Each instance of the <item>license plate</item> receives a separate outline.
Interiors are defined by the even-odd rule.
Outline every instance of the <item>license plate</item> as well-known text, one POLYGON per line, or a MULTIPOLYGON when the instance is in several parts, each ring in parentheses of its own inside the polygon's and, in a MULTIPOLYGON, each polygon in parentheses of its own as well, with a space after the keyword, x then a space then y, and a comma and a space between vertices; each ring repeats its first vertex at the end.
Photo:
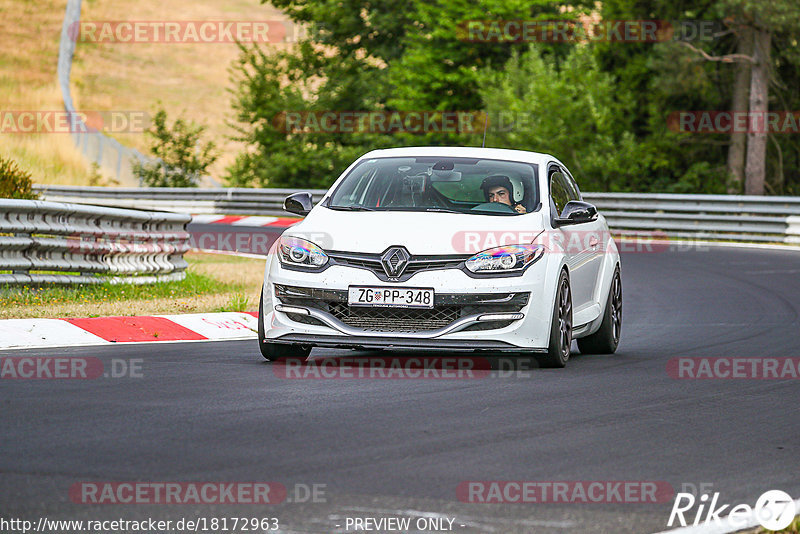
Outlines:
POLYGON ((348 293, 348 305, 355 306, 390 307, 421 308, 433 308, 434 298, 434 290, 422 288, 386 287, 366 287, 350 286, 348 293))

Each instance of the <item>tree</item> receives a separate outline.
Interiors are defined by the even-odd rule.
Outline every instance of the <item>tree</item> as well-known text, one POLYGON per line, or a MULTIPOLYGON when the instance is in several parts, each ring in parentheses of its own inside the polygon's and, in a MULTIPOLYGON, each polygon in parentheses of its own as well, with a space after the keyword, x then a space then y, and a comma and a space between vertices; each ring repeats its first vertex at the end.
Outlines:
POLYGON ((354 56, 333 56, 305 41, 294 51, 267 51, 256 46, 241 48, 242 52, 233 69, 233 76, 236 84, 233 106, 236 111, 236 139, 245 143, 248 148, 237 156, 235 163, 228 170, 227 184, 234 186, 287 187, 327 187, 352 160, 370 149, 391 146, 392 142, 389 136, 364 132, 345 132, 329 131, 293 132, 282 120, 288 112, 343 111, 380 109, 379 97, 384 93, 382 71, 354 56))
POLYGON ((619 191, 647 188, 646 177, 649 160, 645 148, 631 133, 630 116, 626 113, 633 101, 630 95, 620 91, 612 75, 602 72, 590 46, 576 46, 563 60, 558 61, 551 55, 543 55, 538 46, 532 46, 523 54, 515 54, 501 70, 486 73, 481 92, 490 116, 508 115, 518 123, 502 132, 490 130, 488 144, 494 147, 505 147, 556 154, 575 173, 582 188, 593 191, 619 191), (548 83, 532 83, 545 79, 548 83))
POLYGON ((199 180, 218 157, 215 153, 215 146, 213 142, 202 143, 201 139, 206 127, 178 118, 170 127, 167 123, 167 113, 162 109, 155 114, 153 126, 146 131, 153 139, 150 150, 156 160, 143 162, 135 161, 133 165, 133 173, 148 187, 196 187, 199 180))
POLYGON ((384 0, 276 0, 272 3, 298 22, 309 26, 309 37, 292 51, 269 51, 258 46, 242 47, 241 56, 233 67, 237 138, 248 146, 228 170, 227 184, 238 185, 326 187, 354 158, 373 148, 410 145, 458 145, 479 142, 479 134, 431 131, 423 134, 366 132, 313 132, 297 133, 282 131, 280 118, 285 112, 344 111, 458 111, 479 112, 484 107, 478 92, 480 70, 490 64, 502 65, 511 55, 514 43, 471 43, 460 39, 460 24, 470 19, 525 18, 558 16, 561 2, 485 0, 477 4, 466 0, 432 3, 421 0, 399 3, 384 0))
POLYGON ((766 108, 800 109, 800 57, 796 0, 705 0, 688 4, 669 0, 605 0, 601 3, 509 0, 412 0, 402 3, 379 0, 274 0, 273 4, 308 29, 308 38, 292 50, 273 51, 247 46, 232 71, 237 84, 234 96, 238 136, 248 147, 228 170, 230 185, 263 185, 294 187, 327 186, 353 158, 373 148, 410 145, 475 145, 481 142, 480 133, 430 132, 425 134, 324 131, 295 132, 282 128, 281 117, 288 111, 487 111, 495 117, 515 109, 536 114, 537 131, 528 131, 518 122, 508 131, 489 130, 488 145, 553 151, 583 173, 591 189, 681 192, 741 192, 745 182, 759 172, 744 170, 760 162, 765 169, 764 189, 774 193, 800 191, 800 136, 767 134, 748 143, 747 135, 670 132, 666 118, 675 110, 747 110, 758 92, 750 90, 752 80, 767 80, 766 108), (537 43, 534 58, 520 42, 468 42, 460 33, 466 20, 540 20, 575 17, 596 10, 604 21, 627 20, 722 21, 711 42, 677 43, 537 43), (760 28, 770 33, 771 46, 762 48, 766 76, 753 76, 754 49, 748 46, 760 28))
MULTIPOLYGON (((736 130, 731 133, 730 146, 728 150, 727 168, 730 181, 727 189, 729 194, 737 194, 742 192, 745 181, 745 161, 747 134, 745 131, 736 130)), ((749 92, 751 63, 747 61, 740 61, 735 63, 735 74, 731 110, 736 113, 748 112, 749 107, 749 92)), ((750 56, 753 52, 753 31, 748 27, 742 27, 738 40, 737 54, 744 56, 750 56)))
POLYGON ((749 112, 752 117, 761 117, 761 125, 748 131, 746 156, 745 177, 745 193, 749 195, 763 195, 765 191, 766 171, 766 159, 767 131, 764 123, 768 109, 768 85, 770 65, 770 56, 771 36, 770 31, 765 28, 755 28, 754 33, 753 48, 753 64, 750 70, 751 75, 749 97, 749 112))
MULTIPOLYGON (((752 34, 752 65, 750 72, 749 112, 755 118, 764 121, 769 107, 771 85, 776 87, 781 84, 775 75, 778 59, 782 56, 797 67, 800 63, 797 51, 787 53, 779 46, 773 55, 774 38, 781 40, 789 36, 789 41, 795 44, 788 49, 796 49, 797 36, 800 31, 800 19, 796 0, 771 0, 767 2, 752 0, 721 0, 721 5, 739 16, 741 24, 745 25, 752 34)), ((745 190, 747 194, 764 194, 766 185, 768 129, 762 123, 748 132, 745 170, 746 178, 745 190)), ((783 188, 783 169, 779 165, 779 188, 783 188)))
MULTIPOLYGON (((392 90, 389 104, 398 109, 479 110, 483 103, 478 92, 484 70, 488 67, 501 68, 514 53, 525 49, 528 43, 500 39, 496 42, 471 41, 467 23, 473 21, 479 24, 492 21, 517 20, 530 21, 575 20, 582 11, 574 9, 590 2, 555 2, 547 0, 453 0, 446 2, 416 1, 416 13, 414 25, 401 39, 403 54, 390 65, 389 74, 392 90)), ((540 43, 542 49, 564 57, 572 46, 564 43, 540 43)), ((485 24, 475 35, 485 38, 492 35, 485 24)))
POLYGON ((744 131, 732 131, 728 156, 728 169, 731 179, 730 192, 738 191, 744 174, 745 194, 763 195, 765 191, 767 164, 767 142, 769 134, 765 121, 769 107, 769 85, 773 78, 772 38, 775 33, 796 35, 800 29, 797 14, 797 4, 792 0, 776 0, 766 3, 749 0, 722 0, 713 7, 728 13, 728 23, 733 29, 737 44, 737 54, 712 55, 687 43, 682 43, 709 61, 717 61, 737 64, 731 107, 731 111, 748 111, 751 125, 746 134, 746 148, 744 131))

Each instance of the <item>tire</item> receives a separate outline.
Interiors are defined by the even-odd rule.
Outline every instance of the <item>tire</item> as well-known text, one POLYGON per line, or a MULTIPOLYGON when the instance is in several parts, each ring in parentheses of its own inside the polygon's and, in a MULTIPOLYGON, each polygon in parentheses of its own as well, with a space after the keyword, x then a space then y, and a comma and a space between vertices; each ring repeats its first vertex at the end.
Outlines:
POLYGON ((270 343, 265 341, 265 329, 263 319, 263 287, 259 305, 258 324, 258 340, 259 348, 263 357, 268 361, 272 362, 292 358, 300 358, 304 359, 308 357, 311 351, 311 347, 299 345, 276 343, 270 343))
POLYGON ((570 356, 572 336, 572 310, 571 289, 567 272, 562 270, 559 279, 553 311, 548 349, 548 353, 538 358, 540 366, 546 368, 564 368, 570 356))
POLYGON ((622 287, 619 266, 614 273, 601 325, 598 331, 593 334, 577 340, 578 346, 582 354, 613 354, 619 345, 622 323, 622 287))

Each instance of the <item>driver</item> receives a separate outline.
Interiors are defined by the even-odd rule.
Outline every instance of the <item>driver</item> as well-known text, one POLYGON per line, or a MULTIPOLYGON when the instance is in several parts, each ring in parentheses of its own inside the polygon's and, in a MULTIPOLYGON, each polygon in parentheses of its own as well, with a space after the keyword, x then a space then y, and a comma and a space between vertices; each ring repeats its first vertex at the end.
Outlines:
POLYGON ((505 204, 511 207, 519 213, 526 213, 525 207, 520 203, 513 202, 513 186, 508 176, 502 175, 493 175, 484 179, 481 185, 481 189, 483 190, 486 202, 497 202, 505 204))

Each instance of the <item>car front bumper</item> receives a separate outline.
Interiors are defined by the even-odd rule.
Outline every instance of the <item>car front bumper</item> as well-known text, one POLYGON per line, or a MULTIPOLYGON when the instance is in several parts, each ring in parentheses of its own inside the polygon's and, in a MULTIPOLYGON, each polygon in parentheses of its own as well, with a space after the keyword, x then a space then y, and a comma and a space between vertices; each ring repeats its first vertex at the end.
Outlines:
POLYGON ((285 269, 274 256, 268 263, 265 278, 262 313, 265 330, 265 342, 288 343, 324 347, 409 349, 469 351, 524 352, 540 353, 547 349, 556 284, 548 284, 554 277, 547 272, 553 267, 543 258, 527 268, 523 275, 511 277, 474 278, 459 269, 444 269, 419 272, 403 283, 389 283, 380 280, 369 270, 347 266, 335 265, 321 272, 307 272, 285 269), (419 310, 403 308, 355 308, 347 305, 347 289, 354 286, 433 288, 435 293, 434 310, 419 310))

